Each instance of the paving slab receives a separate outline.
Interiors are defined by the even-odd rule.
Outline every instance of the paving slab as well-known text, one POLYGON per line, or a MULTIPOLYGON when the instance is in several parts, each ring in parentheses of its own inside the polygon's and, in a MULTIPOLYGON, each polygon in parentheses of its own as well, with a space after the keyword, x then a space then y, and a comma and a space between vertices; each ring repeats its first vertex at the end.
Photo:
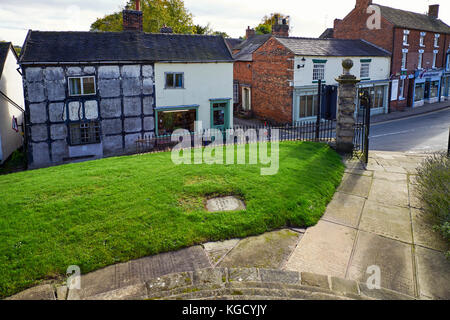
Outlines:
POLYGON ((54 287, 52 285, 48 284, 43 284, 45 285, 40 285, 30 288, 19 293, 8 298, 5 299, 7 300, 56 300, 54 287))
POLYGON ((373 171, 360 169, 354 168, 346 168, 345 171, 345 173, 360 175, 366 176, 370 177, 373 176, 373 171))
POLYGON ((367 273, 368 267, 377 265, 380 269, 380 277, 381 287, 385 288, 412 296, 415 296, 415 282, 413 274, 413 269, 412 246, 408 244, 363 231, 359 231, 355 251, 351 260, 348 271, 347 278, 365 283, 372 274, 367 273))
POLYGON ((352 174, 345 173, 342 180, 341 184, 337 190, 343 192, 350 194, 362 197, 366 197, 369 195, 369 191, 371 187, 372 179, 371 177, 364 176, 360 175, 352 174))
POLYGON ((368 199, 372 201, 376 201, 388 205, 407 207, 409 203, 407 183, 406 182, 395 182, 387 181, 380 179, 374 179, 372 185, 368 199))
POLYGON ((434 249, 440 251, 444 251, 449 250, 448 242, 444 240, 440 233, 433 228, 435 223, 430 215, 423 211, 419 209, 411 208, 411 212, 413 225, 413 232, 414 244, 422 246, 427 248, 434 249))
POLYGON ((425 206, 419 198, 419 196, 416 185, 410 183, 409 186, 409 205, 413 208, 421 209, 425 206))
POLYGON ((232 249, 239 243, 240 239, 232 239, 230 240, 223 241, 217 242, 211 242, 203 244, 203 247, 205 251, 209 257, 212 264, 215 266, 220 260, 222 258, 232 249))
POLYGON ((407 175, 402 173, 396 173, 384 171, 375 171, 373 177, 375 179, 381 179, 386 181, 397 182, 407 182, 407 175))
POLYGON ((258 267, 276 269, 281 267, 285 262, 298 243, 298 239, 303 235, 288 229, 282 229, 257 236, 246 238, 240 241, 237 246, 230 251, 218 265, 221 267, 258 267))
POLYGON ((365 199, 361 197, 348 194, 340 192, 336 192, 332 200, 328 205, 324 215, 322 219, 332 222, 334 222, 356 228, 358 225, 365 199))
POLYGON ((354 241, 356 237, 356 230, 345 226, 321 220, 316 226, 309 228, 290 258, 285 268, 288 270, 303 272, 309 272, 319 274, 330 275, 338 277, 345 277, 346 268, 350 258, 354 241))
POLYGON ((70 289, 68 295, 68 300, 77 299, 85 299, 98 294, 131 286, 142 283, 150 279, 164 275, 179 272, 193 271, 199 269, 211 267, 209 260, 201 246, 195 246, 177 251, 164 253, 110 266, 81 276, 81 289, 70 289))
POLYGON ((408 243, 412 243, 412 236, 410 214, 409 208, 398 207, 394 206, 384 205, 378 202, 367 200, 364 207, 359 228, 364 231, 370 232, 397 240, 400 240, 408 243))
POLYGON ((420 297, 449 300, 450 298, 450 261, 445 257, 444 253, 418 246, 416 246, 415 249, 420 297))

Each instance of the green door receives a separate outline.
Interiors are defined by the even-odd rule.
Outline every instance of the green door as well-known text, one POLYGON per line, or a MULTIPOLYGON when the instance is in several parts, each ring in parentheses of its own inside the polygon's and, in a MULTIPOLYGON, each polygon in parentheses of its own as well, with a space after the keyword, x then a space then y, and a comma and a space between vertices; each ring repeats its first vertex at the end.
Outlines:
POLYGON ((211 105, 211 128, 215 128, 223 131, 227 129, 229 126, 229 111, 228 113, 229 106, 229 102, 213 102, 211 105))

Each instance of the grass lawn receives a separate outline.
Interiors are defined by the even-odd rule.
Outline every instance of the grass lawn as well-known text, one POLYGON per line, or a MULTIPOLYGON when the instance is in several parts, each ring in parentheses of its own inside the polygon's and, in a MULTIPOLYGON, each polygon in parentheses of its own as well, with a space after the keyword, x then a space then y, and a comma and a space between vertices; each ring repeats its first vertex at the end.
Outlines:
POLYGON ((261 165, 173 165, 170 153, 164 153, 119 157, 17 173, 0 176, 0 297, 8 296, 46 279, 63 275, 69 265, 80 265, 82 274, 112 264, 205 242, 258 234, 284 226, 312 226, 319 220, 342 178, 344 167, 339 156, 326 145, 308 142, 281 142, 280 147, 280 167, 278 173, 272 176, 260 176, 261 165), (204 200, 215 195, 237 195, 246 201, 247 211, 219 213, 210 213, 204 210, 204 200))

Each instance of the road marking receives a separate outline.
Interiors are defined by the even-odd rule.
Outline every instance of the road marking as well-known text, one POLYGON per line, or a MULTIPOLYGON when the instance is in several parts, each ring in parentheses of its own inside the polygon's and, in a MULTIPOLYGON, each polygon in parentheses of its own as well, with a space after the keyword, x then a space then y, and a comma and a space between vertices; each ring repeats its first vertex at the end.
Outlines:
POLYGON ((386 136, 390 135, 394 135, 399 134, 411 132, 416 130, 414 129, 411 130, 408 130, 402 131, 391 133, 381 134, 379 135, 369 136, 369 138, 374 138, 386 136))

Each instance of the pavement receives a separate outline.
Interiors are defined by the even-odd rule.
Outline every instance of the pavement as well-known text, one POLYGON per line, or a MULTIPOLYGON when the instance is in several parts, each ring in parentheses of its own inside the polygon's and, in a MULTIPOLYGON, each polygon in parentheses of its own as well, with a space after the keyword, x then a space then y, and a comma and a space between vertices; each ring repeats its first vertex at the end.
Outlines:
MULTIPOLYGON (((255 268, 263 270, 279 270, 281 278, 296 276, 300 287, 280 289, 280 284, 264 284, 264 296, 260 291, 262 284, 247 288, 245 292, 258 292, 259 298, 275 295, 278 299, 293 298, 294 291, 306 299, 311 288, 306 290, 300 276, 317 278, 320 283, 336 281, 358 288, 356 298, 363 293, 382 299, 403 299, 402 295, 418 299, 450 299, 450 262, 443 253, 450 247, 433 229, 433 223, 427 218, 415 193, 415 180, 416 168, 426 155, 376 151, 370 153, 369 163, 365 169, 359 162, 350 159, 345 161, 347 168, 341 184, 318 224, 308 229, 287 228, 244 239, 233 239, 221 242, 213 242, 176 251, 143 258, 107 267, 81 276, 81 289, 68 290, 65 283, 46 283, 17 294, 9 299, 136 299, 160 296, 148 285, 167 277, 168 281, 192 276, 206 269, 216 269, 222 274, 237 269, 241 272, 254 274, 261 282, 261 271, 255 272, 255 268), (366 283, 375 268, 379 270, 381 291, 367 290, 366 283)), ((217 283, 207 290, 194 287, 199 283, 191 283, 181 291, 165 293, 168 297, 195 298, 194 291, 200 290, 199 294, 213 298, 221 292, 224 297, 230 294, 228 280, 215 276, 217 283), (222 291, 216 291, 218 285, 222 291), (192 294, 187 296, 186 290, 192 294)), ((336 292, 327 291, 322 298, 337 299, 336 292)))

